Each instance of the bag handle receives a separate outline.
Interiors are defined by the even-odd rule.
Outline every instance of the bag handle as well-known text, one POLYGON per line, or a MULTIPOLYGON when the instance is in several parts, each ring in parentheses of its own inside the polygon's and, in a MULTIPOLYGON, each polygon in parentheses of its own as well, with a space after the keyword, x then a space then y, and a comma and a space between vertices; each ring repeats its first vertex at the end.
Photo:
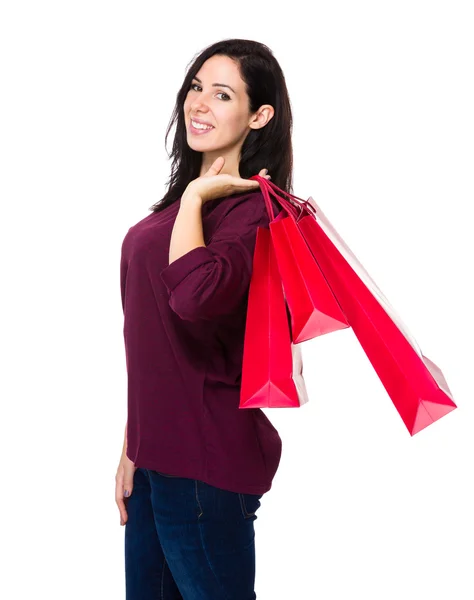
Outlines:
POLYGON ((316 217, 316 210, 311 203, 307 200, 303 199, 284 190, 280 188, 274 183, 266 179, 265 178, 266 183, 271 187, 272 187, 275 193, 279 192, 280 193, 285 195, 297 202, 297 204, 301 206, 301 202, 303 204, 304 208, 308 209, 316 217))
MULTIPOLYGON (((301 202, 306 205, 307 201, 294 195, 280 188, 273 182, 269 180, 265 179, 265 181, 268 185, 268 186, 272 188, 275 193, 279 193, 287 196, 292 199, 296 200, 298 203, 301 202)), ((249 178, 252 179, 256 176, 249 178)))
POLYGON ((272 221, 275 218, 273 208, 271 201, 270 193, 276 200, 286 211, 294 220, 300 215, 296 213, 297 207, 293 204, 284 198, 279 197, 271 187, 264 185, 268 183, 268 180, 258 175, 256 175, 249 178, 256 180, 260 182, 260 189, 264 197, 265 202, 268 214, 269 214, 272 221))
POLYGON ((270 192, 280 205, 282 205, 290 215, 293 217, 298 206, 300 210, 296 218, 299 218, 305 208, 316 217, 316 210, 309 202, 280 188, 275 184, 267 179, 258 175, 255 175, 249 178, 260 181, 260 188, 264 194, 264 198, 268 197, 267 211, 270 204, 270 213, 273 221, 273 211, 271 208, 271 204, 269 196, 270 192), (293 202, 282 197, 278 194, 283 194, 292 200, 293 202))

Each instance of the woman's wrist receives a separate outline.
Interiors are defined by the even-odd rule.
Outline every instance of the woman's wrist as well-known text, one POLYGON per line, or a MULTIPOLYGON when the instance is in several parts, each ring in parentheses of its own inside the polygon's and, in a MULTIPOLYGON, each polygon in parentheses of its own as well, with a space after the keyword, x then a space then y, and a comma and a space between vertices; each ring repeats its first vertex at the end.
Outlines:
POLYGON ((203 202, 202 198, 196 193, 196 192, 191 189, 187 188, 184 192, 181 197, 181 205, 188 204, 192 204, 194 203, 200 205, 202 208, 203 202))

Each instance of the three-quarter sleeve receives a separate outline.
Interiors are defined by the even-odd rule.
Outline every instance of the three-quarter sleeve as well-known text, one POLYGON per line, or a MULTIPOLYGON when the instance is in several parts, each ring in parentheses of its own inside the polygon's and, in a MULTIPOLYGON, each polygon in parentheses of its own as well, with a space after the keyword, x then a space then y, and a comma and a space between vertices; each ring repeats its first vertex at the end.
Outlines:
POLYGON ((245 197, 228 212, 211 237, 207 246, 196 247, 175 260, 160 272, 161 278, 169 293, 169 304, 173 311, 185 320, 194 321, 201 319, 210 320, 229 314, 236 310, 249 288, 252 270, 257 231, 258 227, 268 227, 269 219, 261 191, 245 197))

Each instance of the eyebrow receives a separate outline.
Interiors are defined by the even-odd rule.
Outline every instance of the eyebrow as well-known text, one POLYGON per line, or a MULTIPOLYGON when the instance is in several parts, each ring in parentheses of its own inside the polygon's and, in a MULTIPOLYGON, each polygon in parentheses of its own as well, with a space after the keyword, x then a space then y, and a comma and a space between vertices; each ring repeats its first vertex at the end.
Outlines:
MULTIPOLYGON (((228 85, 221 83, 214 83, 213 82, 212 87, 224 87, 228 88, 233 92, 236 94, 236 93, 232 87, 228 85)), ((202 81, 196 76, 192 78, 196 80, 200 83, 202 83, 202 81)))

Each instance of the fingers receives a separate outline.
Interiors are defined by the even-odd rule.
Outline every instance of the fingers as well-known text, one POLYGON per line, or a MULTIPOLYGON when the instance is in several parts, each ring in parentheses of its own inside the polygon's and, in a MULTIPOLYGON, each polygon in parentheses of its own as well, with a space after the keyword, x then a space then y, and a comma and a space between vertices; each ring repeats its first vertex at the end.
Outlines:
POLYGON ((127 513, 125 505, 123 498, 123 477, 118 474, 116 476, 116 482, 115 497, 116 503, 119 509, 120 517, 120 525, 122 525, 126 522, 127 518, 127 513))
POLYGON ((128 519, 128 514, 126 508, 126 502, 127 498, 131 495, 133 487, 133 478, 130 482, 130 475, 124 475, 124 470, 120 469, 116 475, 116 482, 115 497, 117 505, 119 509, 120 517, 120 525, 124 525, 128 519))
MULTIPOLYGON (((204 176, 211 176, 219 174, 223 167, 225 163, 225 158, 220 155, 214 162, 208 170, 204 176)), ((267 179, 271 179, 271 177, 268 173, 268 169, 264 168, 259 173, 260 176, 267 179)))
POLYGON ((225 161, 224 157, 220 156, 213 163, 206 173, 205 176, 211 176, 219 174, 219 173, 222 169, 224 165, 225 161))

